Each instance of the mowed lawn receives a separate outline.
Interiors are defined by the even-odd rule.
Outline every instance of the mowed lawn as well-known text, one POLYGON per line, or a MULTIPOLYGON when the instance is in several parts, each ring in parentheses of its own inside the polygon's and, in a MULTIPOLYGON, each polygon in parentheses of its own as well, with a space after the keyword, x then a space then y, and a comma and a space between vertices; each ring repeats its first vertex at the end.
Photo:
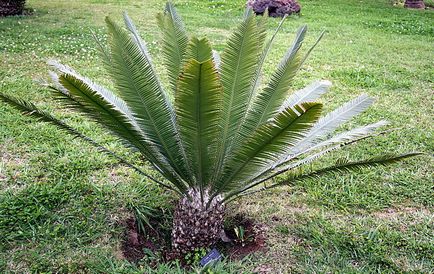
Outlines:
MULTIPOLYGON (((359 159, 375 154, 391 152, 424 151, 427 155, 388 167, 368 169, 360 173, 343 176, 330 176, 242 199, 228 207, 230 214, 242 213, 266 225, 268 252, 250 256, 242 261, 226 260, 217 267, 216 273, 250 273, 257 270, 266 273, 434 273, 434 207, 433 148, 434 12, 430 11, 407 10, 392 6, 390 0, 301 0, 303 16, 289 17, 278 37, 266 65, 266 80, 290 45, 297 28, 303 24, 310 26, 306 45, 313 44, 322 30, 326 35, 294 81, 293 88, 297 89, 314 80, 327 79, 334 83, 330 91, 322 100, 329 111, 359 94, 367 93, 377 101, 368 111, 348 124, 353 126, 385 119, 391 122, 390 128, 400 128, 387 135, 364 141, 344 151, 330 155, 328 162, 344 157, 359 159)), ((123 221, 131 215, 131 205, 165 208, 169 213, 175 197, 83 142, 66 135, 52 126, 37 122, 0 103, 0 273, 154 273, 183 273, 175 264, 162 264, 153 269, 149 267, 150 255, 138 264, 128 263, 122 256, 123 221)), ((29 0, 28 4, 35 12, 29 17, 0 18, 0 91, 34 102, 135 163, 146 165, 139 156, 122 147, 115 139, 80 115, 60 110, 58 104, 50 98, 50 92, 41 85, 49 78, 47 60, 56 59, 103 84, 112 85, 98 55, 91 31, 101 40, 105 39, 104 17, 109 15, 120 21, 122 11, 126 10, 135 21, 154 58, 157 68, 162 68, 159 53, 159 34, 154 15, 163 9, 165 2, 158 0, 135 1, 123 0, 29 0)), ((222 51, 227 38, 243 13, 245 0, 176 0, 176 5, 192 36, 208 36, 217 50, 222 51)), ((270 18, 268 24, 270 35, 280 20, 270 18)))

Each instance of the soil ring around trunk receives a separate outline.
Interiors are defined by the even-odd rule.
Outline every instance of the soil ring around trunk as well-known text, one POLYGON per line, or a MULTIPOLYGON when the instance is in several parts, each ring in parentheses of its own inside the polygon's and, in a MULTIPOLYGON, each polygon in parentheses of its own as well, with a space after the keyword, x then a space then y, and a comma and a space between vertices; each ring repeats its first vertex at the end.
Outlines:
MULTIPOLYGON (((161 220, 154 219, 150 219, 151 228, 147 227, 144 232, 140 231, 135 218, 130 216, 128 219, 122 222, 125 231, 121 246, 121 250, 124 258, 129 261, 134 263, 145 262, 152 267, 156 267, 158 264, 178 259, 182 266, 189 268, 190 266, 185 258, 171 252, 170 235, 170 230, 167 226, 161 227, 161 220)), ((239 260, 250 254, 257 252, 267 252, 266 244, 265 225, 254 222, 254 220, 242 215, 235 215, 237 216, 227 218, 225 226, 226 242, 220 240, 215 247, 226 257, 232 260, 239 260), (236 235, 236 230, 241 228, 243 232, 242 238, 236 235)))
POLYGON ((251 219, 243 215, 238 215, 231 217, 229 222, 230 224, 225 226, 225 234, 233 242, 227 243, 220 241, 217 246, 223 253, 231 259, 239 260, 255 252, 267 252, 266 243, 266 236, 265 231, 266 226, 262 224, 258 223, 251 219), (244 231, 243 239, 237 236, 235 231, 241 227, 244 231))

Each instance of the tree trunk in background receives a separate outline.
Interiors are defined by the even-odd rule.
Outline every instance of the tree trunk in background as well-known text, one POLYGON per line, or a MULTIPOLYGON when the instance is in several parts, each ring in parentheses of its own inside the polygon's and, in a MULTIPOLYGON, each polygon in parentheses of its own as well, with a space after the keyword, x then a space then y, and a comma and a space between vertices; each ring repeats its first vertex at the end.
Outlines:
POLYGON ((23 12, 24 8, 25 0, 0 0, 0 17, 15 15, 21 15, 23 12))
POLYGON ((404 7, 409 8, 420 9, 424 9, 425 7, 424 1, 422 0, 406 0, 404 6, 404 7))

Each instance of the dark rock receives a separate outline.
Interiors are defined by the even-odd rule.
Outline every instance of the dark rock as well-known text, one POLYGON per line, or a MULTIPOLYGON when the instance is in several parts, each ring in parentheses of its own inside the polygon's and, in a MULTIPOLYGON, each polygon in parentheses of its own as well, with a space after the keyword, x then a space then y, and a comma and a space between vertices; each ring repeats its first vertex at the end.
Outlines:
POLYGON ((251 7, 256 14, 263 14, 268 7, 269 16, 276 17, 282 17, 286 14, 289 15, 300 12, 301 8, 300 4, 295 0, 250 0, 246 3, 248 7, 251 7))
POLYGON ((0 0, 0 17, 8 16, 19 15, 23 14, 25 2, 25 0, 0 0))
POLYGON ((408 8, 419 9, 425 9, 425 5, 423 0, 406 0, 404 6, 404 7, 408 8))

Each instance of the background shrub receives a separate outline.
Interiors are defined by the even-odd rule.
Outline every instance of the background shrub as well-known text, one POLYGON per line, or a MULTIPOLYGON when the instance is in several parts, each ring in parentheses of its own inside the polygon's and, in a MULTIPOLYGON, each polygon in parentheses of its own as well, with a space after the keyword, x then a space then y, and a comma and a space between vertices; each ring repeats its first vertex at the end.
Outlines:
POLYGON ((25 2, 25 0, 0 0, 0 17, 5 16, 17 15, 21 15, 23 13, 25 2))
POLYGON ((276 17, 282 17, 286 14, 290 15, 291 14, 300 12, 301 8, 300 4, 295 0, 249 0, 246 5, 253 9, 256 14, 263 14, 268 7, 269 16, 276 17))

